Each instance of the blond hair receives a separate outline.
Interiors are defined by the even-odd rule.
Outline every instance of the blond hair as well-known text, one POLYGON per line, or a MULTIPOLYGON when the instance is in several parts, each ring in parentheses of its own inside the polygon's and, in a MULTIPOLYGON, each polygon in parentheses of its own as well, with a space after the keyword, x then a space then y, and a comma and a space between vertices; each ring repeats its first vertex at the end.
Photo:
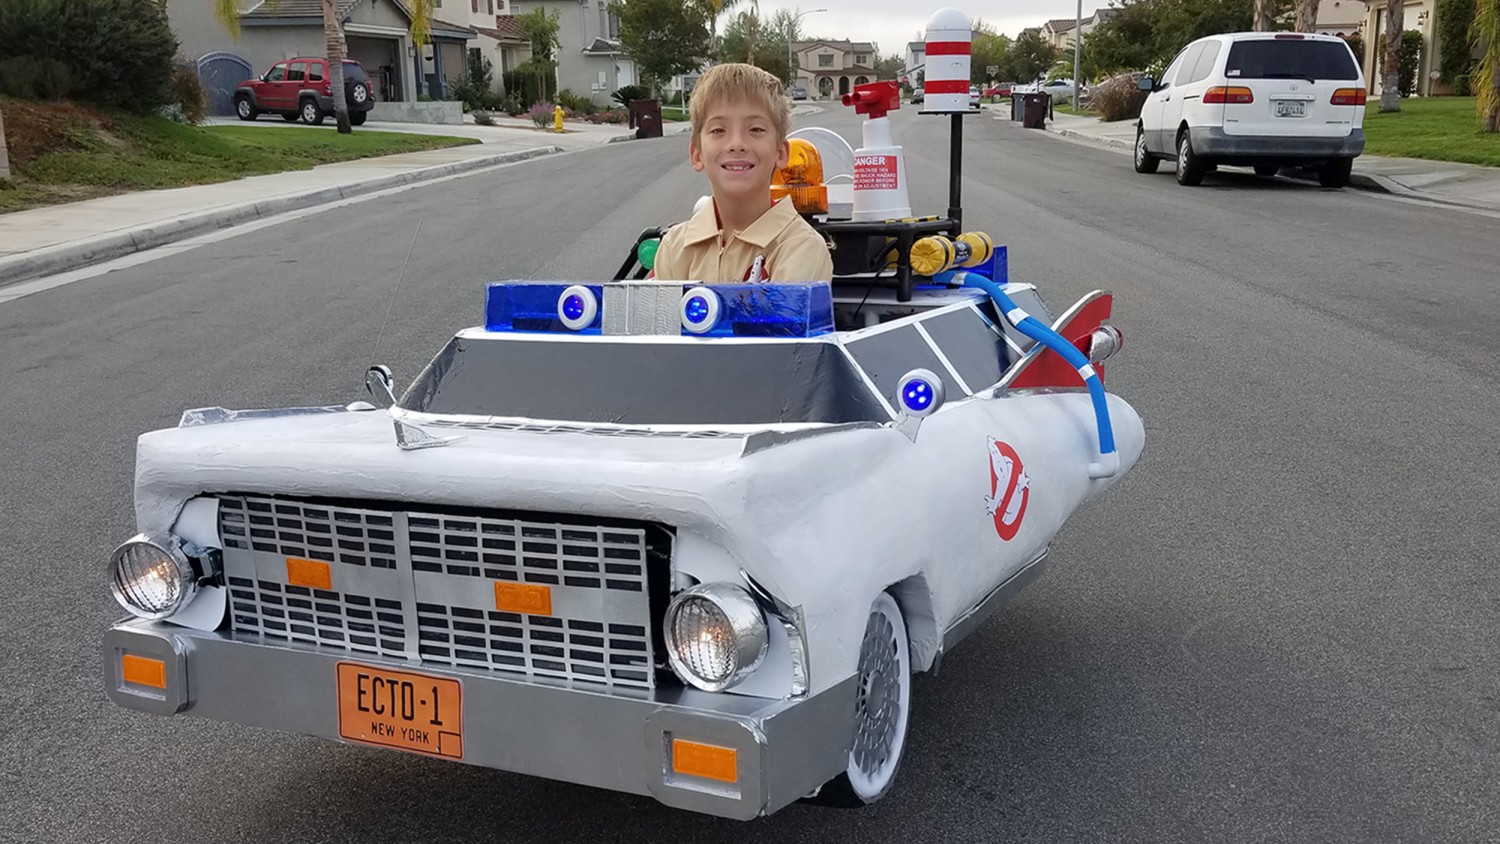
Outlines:
POLYGON ((731 63, 715 65, 703 74, 691 91, 689 110, 693 144, 700 144, 702 129, 712 107, 720 103, 748 100, 754 105, 763 106, 776 127, 780 141, 785 140, 791 129, 790 113, 780 80, 765 70, 747 64, 731 63))

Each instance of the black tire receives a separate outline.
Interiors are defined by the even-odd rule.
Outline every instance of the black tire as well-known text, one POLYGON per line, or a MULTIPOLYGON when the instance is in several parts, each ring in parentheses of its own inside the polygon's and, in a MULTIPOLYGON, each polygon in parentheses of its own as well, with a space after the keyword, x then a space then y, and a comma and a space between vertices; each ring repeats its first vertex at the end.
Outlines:
POLYGON ((1143 128, 1138 124, 1133 157, 1135 172, 1141 174, 1155 174, 1158 170, 1160 160, 1146 149, 1145 139, 1143 128))
POLYGON ((1343 188, 1349 183, 1352 170, 1352 158, 1341 158, 1330 161, 1318 170, 1318 179, 1321 186, 1329 188, 1343 188))
POLYGON ((364 111, 355 111, 349 113, 350 123, 354 126, 362 126, 366 121, 368 112, 364 111))
POLYGON ((323 124, 326 115, 313 97, 306 97, 301 102, 299 108, 300 117, 305 124, 317 126, 323 124))
POLYGON ((1279 173, 1280 167, 1271 165, 1260 165, 1253 168, 1256 175, 1264 177, 1274 177, 1279 173))
POLYGON ((300 116, 298 112, 285 112, 281 115, 285 122, 297 122, 300 116))
POLYGON ((859 678, 853 728, 855 733, 846 771, 824 785, 808 802, 842 808, 857 808, 874 803, 890 792, 899 771, 908 730, 912 679, 909 635, 899 605, 889 593, 881 593, 871 609, 859 660, 859 678))
POLYGON ((1179 184, 1185 186, 1196 186, 1202 183, 1205 172, 1205 162, 1193 152, 1189 135, 1185 130, 1178 134, 1177 145, 1177 162, 1176 179, 1179 184))
POLYGON ((253 121, 259 116, 259 111, 248 96, 245 95, 235 96, 234 102, 236 114, 242 121, 253 121))
POLYGON ((370 90, 364 82, 356 82, 351 85, 347 92, 347 102, 353 112, 354 108, 363 110, 363 108, 370 98, 370 90))

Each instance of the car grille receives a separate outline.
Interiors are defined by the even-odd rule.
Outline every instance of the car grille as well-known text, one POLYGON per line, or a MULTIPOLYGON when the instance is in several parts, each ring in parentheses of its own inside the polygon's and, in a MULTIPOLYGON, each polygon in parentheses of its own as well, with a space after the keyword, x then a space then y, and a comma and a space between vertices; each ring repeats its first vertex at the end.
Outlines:
POLYGON ((654 687, 653 610, 651 580, 670 557, 670 533, 653 523, 453 508, 409 510, 368 502, 330 502, 243 495, 219 495, 219 528, 230 595, 232 629, 337 650, 452 666, 633 688, 654 687), (501 604, 502 583, 547 589, 551 613, 525 613, 501 604), (330 590, 290 582, 287 558, 313 560, 329 564, 330 590))

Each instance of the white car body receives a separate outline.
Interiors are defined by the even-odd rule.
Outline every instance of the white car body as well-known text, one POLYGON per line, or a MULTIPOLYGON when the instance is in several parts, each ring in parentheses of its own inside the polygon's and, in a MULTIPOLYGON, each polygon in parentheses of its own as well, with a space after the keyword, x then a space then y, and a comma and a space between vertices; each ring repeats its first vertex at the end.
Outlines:
POLYGON ((1153 87, 1144 104, 1138 126, 1137 171, 1149 172, 1157 159, 1178 158, 1180 182, 1195 184, 1207 167, 1222 164, 1272 169, 1285 166, 1324 168, 1330 182, 1346 182, 1351 161, 1364 150, 1365 79, 1346 41, 1331 35, 1271 32, 1217 34, 1192 42, 1177 55, 1162 76, 1153 87))

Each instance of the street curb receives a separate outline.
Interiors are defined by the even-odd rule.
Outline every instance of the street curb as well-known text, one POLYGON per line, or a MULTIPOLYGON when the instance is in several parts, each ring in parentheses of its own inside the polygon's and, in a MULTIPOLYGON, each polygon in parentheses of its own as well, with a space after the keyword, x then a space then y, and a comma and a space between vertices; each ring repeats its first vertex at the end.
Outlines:
MULTIPOLYGON (((639 138, 633 134, 611 137, 605 144, 639 140, 649 140, 649 138, 639 138)), ((691 131, 691 124, 675 128, 671 131, 664 131, 663 137, 674 135, 686 134, 691 131)))
POLYGON ((79 268, 169 244, 209 232, 314 206, 404 185, 414 184, 456 174, 563 152, 560 146, 547 146, 431 166, 314 191, 208 210, 176 218, 132 227, 88 238, 83 238, 0 258, 0 286, 79 268))
POLYGON ((1127 150, 1132 150, 1132 143, 1124 140, 1097 136, 1071 129, 1050 127, 1046 131, 1063 136, 1075 138, 1114 147, 1127 150))

